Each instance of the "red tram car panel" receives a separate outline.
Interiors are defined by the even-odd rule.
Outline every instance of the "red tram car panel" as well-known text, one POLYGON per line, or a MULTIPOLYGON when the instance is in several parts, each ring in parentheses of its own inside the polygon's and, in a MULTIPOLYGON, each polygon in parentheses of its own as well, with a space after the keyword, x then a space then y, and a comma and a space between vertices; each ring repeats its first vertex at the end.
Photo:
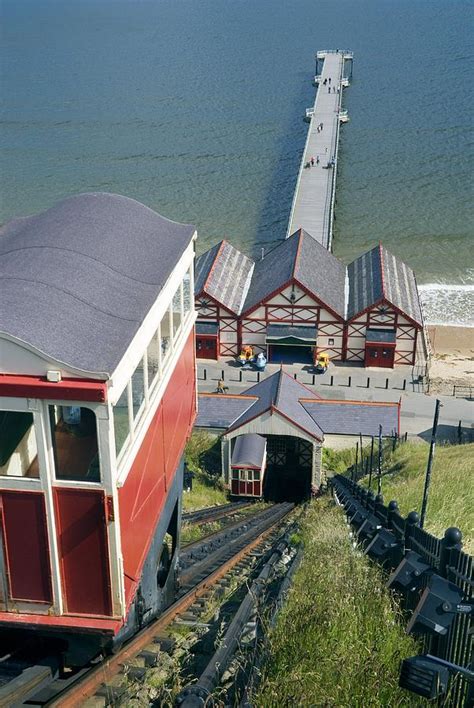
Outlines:
POLYGON ((99 490, 55 488, 56 515, 58 528, 58 539, 65 608, 67 613, 106 616, 111 616, 110 580, 108 562, 108 550, 104 492, 99 490))
POLYGON ((176 468, 183 453, 184 442, 189 435, 194 420, 196 407, 194 361, 194 348, 193 333, 187 341, 167 387, 162 403, 163 413, 163 431, 164 437, 167 442, 165 449, 165 463, 168 485, 171 481, 170 474, 174 475, 176 468))
POLYGON ((0 494, 0 505, 2 521, 3 548, 7 572, 10 600, 51 604, 52 600, 52 593, 50 573, 50 563, 44 497, 43 493, 14 492, 4 491, 0 494))
POLYGON ((118 490, 121 525, 121 539, 124 564, 126 604, 128 608, 139 581, 141 567, 146 557, 151 536, 151 532, 159 516, 165 500, 165 488, 162 409, 161 404, 148 430, 142 445, 134 461, 124 486, 118 490))
POLYGON ((195 410, 194 379, 194 336, 192 332, 185 346, 182 356, 173 373, 158 409, 135 459, 123 487, 119 488, 119 497, 122 551, 124 560, 126 602, 128 606, 133 598, 140 576, 140 572, 146 557, 152 537, 152 531, 159 517, 166 499, 166 489, 170 486, 182 455, 185 442, 193 423, 195 410))

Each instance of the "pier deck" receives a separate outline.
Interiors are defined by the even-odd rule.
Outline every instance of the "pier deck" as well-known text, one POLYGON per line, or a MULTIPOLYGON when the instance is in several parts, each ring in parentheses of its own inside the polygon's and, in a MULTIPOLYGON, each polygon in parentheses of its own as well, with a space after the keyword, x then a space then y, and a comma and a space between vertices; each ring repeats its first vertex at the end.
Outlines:
POLYGON ((318 87, 294 196, 287 234, 287 238, 301 227, 330 251, 331 248, 334 199, 340 122, 346 119, 346 113, 341 111, 341 105, 343 89, 348 83, 344 76, 345 59, 352 59, 352 54, 345 51, 318 52, 318 60, 323 59, 322 71, 317 78, 318 87), (315 165, 310 166, 312 157, 315 165), (322 129, 317 128, 322 124, 322 129))

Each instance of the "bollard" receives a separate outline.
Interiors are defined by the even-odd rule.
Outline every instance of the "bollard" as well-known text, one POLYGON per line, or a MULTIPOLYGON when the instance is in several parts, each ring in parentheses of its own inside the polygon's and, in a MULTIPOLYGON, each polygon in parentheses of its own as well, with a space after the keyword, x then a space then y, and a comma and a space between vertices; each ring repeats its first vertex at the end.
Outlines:
POLYGON ((450 560, 452 551, 459 551, 462 547, 462 532, 456 527, 449 527, 445 532, 441 542, 439 570, 441 576, 447 578, 447 567, 451 565, 451 561, 450 560))
POLYGON ((205 367, 203 370, 203 380, 206 381, 207 379, 207 370, 205 367))
POLYGON ((225 379, 224 372, 225 374, 224 370, 221 370, 221 376, 222 380, 226 380, 225 379))
POLYGON ((239 382, 242 382, 243 380, 243 373, 241 369, 239 372, 239 382))
POLYGON ((348 378, 348 387, 351 387, 351 381, 352 377, 350 375, 348 378))
POLYGON ((257 371, 257 383, 261 382, 260 381, 261 372, 259 371, 257 371))
POLYGON ((389 378, 386 378, 385 389, 388 389, 389 387, 389 378))
POLYGON ((406 389, 406 383, 407 383, 406 379, 404 379, 403 384, 402 390, 405 391, 406 389))
POLYGON ((387 508, 387 517, 388 525, 390 529, 393 529, 393 516, 397 513, 399 513, 399 509, 397 501, 393 500, 391 500, 388 505, 387 508))
POLYGON ((313 374, 312 377, 312 384, 314 387, 315 383, 315 374, 313 374))
POLYGON ((297 380, 297 373, 294 373, 294 380, 297 380))
POLYGON ((367 377, 367 383, 366 387, 369 388, 370 386, 370 377, 367 377))
POLYGON ((333 386, 334 377, 335 376, 331 375, 330 384, 330 386, 333 386))

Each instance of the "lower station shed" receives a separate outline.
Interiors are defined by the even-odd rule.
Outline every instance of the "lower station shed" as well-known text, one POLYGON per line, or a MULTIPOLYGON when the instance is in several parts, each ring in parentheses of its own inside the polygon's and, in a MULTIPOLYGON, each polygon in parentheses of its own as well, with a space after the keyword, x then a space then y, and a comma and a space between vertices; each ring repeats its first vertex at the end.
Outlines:
POLYGON ((322 482, 322 447, 346 447, 362 437, 366 440, 378 435, 381 424, 383 437, 399 433, 400 403, 345 401, 324 399, 280 370, 239 395, 199 393, 199 411, 195 426, 221 435, 222 469, 223 482, 230 486, 233 494, 257 497, 254 487, 244 488, 233 484, 235 470, 260 470, 260 475, 236 474, 235 481, 262 482, 261 495, 267 499, 299 501, 309 495, 312 487, 318 488, 322 482), (265 439, 265 455, 262 454, 264 444, 258 439, 265 439))

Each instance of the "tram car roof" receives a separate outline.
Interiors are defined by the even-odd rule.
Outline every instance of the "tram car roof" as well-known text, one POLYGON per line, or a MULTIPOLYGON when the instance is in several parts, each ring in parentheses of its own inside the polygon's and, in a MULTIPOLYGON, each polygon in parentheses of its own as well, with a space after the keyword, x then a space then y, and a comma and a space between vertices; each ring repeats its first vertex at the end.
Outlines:
POLYGON ((110 193, 85 193, 65 199, 43 213, 10 221, 0 230, 0 277, 2 281, 2 313, 0 323, 0 335, 44 358, 64 366, 82 376, 105 379, 110 378, 195 233, 195 226, 170 221, 134 199, 110 193))

